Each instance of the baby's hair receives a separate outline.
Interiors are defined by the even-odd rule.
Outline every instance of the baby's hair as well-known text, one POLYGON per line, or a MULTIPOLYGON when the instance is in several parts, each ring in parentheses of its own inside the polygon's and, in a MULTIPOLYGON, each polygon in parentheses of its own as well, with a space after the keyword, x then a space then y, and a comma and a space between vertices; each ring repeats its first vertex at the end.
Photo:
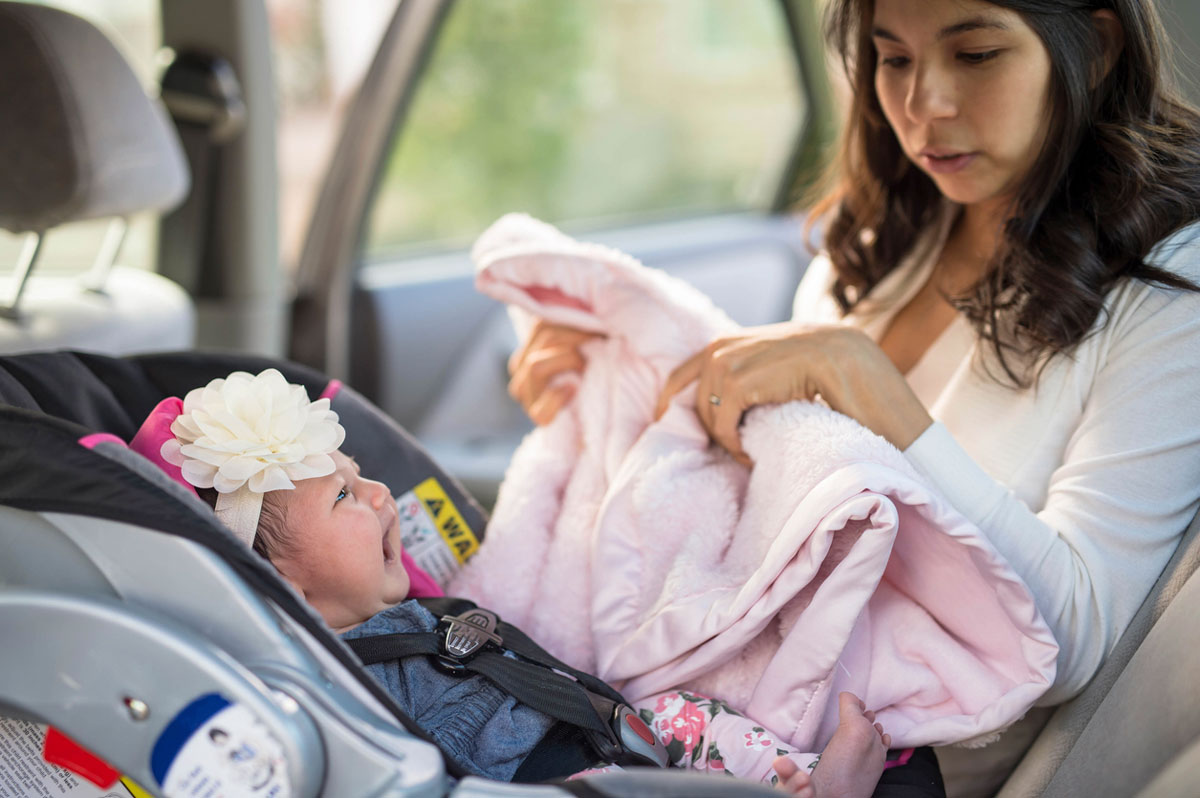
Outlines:
MULTIPOLYGON (((256 534, 252 547, 255 552, 269 561, 273 561, 275 557, 290 550, 293 544, 287 521, 287 505, 282 495, 285 491, 271 491, 263 494, 263 501, 256 534)), ((210 507, 215 507, 218 495, 214 488, 196 488, 198 494, 210 507)))

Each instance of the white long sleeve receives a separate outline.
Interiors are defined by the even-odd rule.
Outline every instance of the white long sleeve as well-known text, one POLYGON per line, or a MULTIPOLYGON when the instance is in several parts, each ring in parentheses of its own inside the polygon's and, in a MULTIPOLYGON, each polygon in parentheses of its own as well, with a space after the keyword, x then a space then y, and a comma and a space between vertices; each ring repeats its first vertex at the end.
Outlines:
MULTIPOLYGON (((1061 646, 1057 681, 1041 702, 1056 704, 1079 692, 1098 669, 1154 583, 1200 503, 1200 295, 1130 281, 1114 290, 1106 302, 1108 323, 1084 341, 1071 357, 1055 357, 1033 389, 1020 391, 994 383, 979 365, 988 355, 986 345, 977 345, 964 320, 957 321, 908 375, 910 383, 937 421, 904 452, 908 458, 960 511, 977 523, 1029 584, 1061 646)), ((1171 272, 1200 281, 1200 225, 1193 225, 1162 244, 1151 259, 1171 272)), ((797 295, 797 314, 806 319, 829 315, 819 287, 829 282, 828 261, 819 263, 797 295)), ((851 317, 844 321, 878 331, 887 318, 864 322, 851 317)))

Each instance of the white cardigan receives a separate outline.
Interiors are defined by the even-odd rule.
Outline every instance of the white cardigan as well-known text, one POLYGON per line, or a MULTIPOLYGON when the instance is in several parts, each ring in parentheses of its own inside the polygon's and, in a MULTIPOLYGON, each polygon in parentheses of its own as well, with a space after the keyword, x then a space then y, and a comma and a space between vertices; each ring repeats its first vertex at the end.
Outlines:
MULTIPOLYGON (((993 357, 960 315, 905 376, 936 422, 908 447, 904 455, 965 515, 979 525, 1030 586, 1061 647, 1056 682, 1039 703, 1058 704, 1081 691, 1117 641, 1166 564, 1200 502, 1200 296, 1128 280, 1111 292, 1097 326, 1070 357, 1054 357, 1033 389, 1018 391, 988 378, 981 365, 993 357)), ((834 270, 826 256, 815 258, 796 293, 794 317, 796 321, 852 324, 878 340, 893 315, 923 285, 933 267, 954 214, 948 213, 936 230, 845 319, 830 296, 834 270)), ((1149 261, 1200 283, 1200 223, 1185 228, 1158 245, 1149 261)))

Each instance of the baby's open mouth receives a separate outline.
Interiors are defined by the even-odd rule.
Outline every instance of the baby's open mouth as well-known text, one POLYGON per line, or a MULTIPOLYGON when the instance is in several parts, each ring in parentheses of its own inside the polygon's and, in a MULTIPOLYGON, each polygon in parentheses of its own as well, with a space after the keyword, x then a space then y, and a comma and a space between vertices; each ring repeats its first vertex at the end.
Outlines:
POLYGON ((389 536, 386 531, 382 540, 382 548, 385 564, 389 564, 395 561, 395 553, 389 540, 389 536))

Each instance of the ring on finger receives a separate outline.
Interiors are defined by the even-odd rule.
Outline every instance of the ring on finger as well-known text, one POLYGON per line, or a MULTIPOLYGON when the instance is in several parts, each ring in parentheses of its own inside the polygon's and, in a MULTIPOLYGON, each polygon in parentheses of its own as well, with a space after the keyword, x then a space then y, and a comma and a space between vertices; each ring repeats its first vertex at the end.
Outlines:
POLYGON ((721 398, 716 394, 710 394, 708 398, 709 403, 714 406, 719 406, 721 403, 721 398))

